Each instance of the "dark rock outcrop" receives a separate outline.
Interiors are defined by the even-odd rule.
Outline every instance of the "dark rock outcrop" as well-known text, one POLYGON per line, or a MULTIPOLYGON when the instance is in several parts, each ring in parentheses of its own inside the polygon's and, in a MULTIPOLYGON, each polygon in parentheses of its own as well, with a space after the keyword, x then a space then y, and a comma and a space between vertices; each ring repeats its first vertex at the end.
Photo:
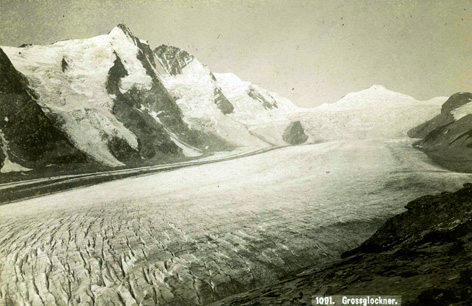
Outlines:
POLYGON ((300 121, 295 121, 297 122, 292 122, 285 130, 283 134, 283 140, 287 143, 292 145, 296 145, 304 143, 307 141, 308 137, 305 133, 302 125, 300 121))
POLYGON ((68 68, 69 66, 66 60, 64 59, 66 58, 62 58, 61 65, 62 72, 65 72, 68 68))
POLYGON ((167 45, 162 45, 157 47, 154 51, 157 56, 167 72, 172 75, 177 75, 182 73, 183 68, 185 68, 188 64, 194 60, 194 57, 186 51, 176 47, 167 45))
POLYGON ((471 101, 472 97, 472 93, 456 93, 451 96, 443 105, 441 109, 441 113, 432 119, 414 128, 408 132, 408 136, 414 138, 423 138, 436 129, 442 126, 445 126, 454 122, 454 117, 451 112, 455 109, 471 101))
POLYGON ((220 88, 216 87, 215 88, 214 92, 215 102, 223 114, 229 114, 233 112, 234 108, 234 107, 229 100, 225 97, 220 88))
MULTIPOLYGON (((29 88, 27 79, 17 71, 5 53, 0 48, 0 130, 3 139, 1 145, 11 161, 28 168, 35 168, 51 164, 78 163, 84 163, 87 159, 85 155, 74 147, 65 134, 55 127, 51 118, 47 116, 36 102, 38 95, 29 88)), ((2 151, 1 165, 3 165, 4 155, 2 151)))
POLYGON ((472 305, 472 184, 465 184, 463 189, 453 193, 444 193, 432 196, 424 196, 407 204, 407 211, 391 218, 370 238, 359 247, 343 254, 342 259, 323 269, 310 268, 288 277, 276 285, 252 290, 215 303, 214 305, 311 305, 312 295, 402 295, 402 305, 472 305))
POLYGON ((145 93, 134 88, 128 92, 122 93, 119 88, 120 80, 128 74, 119 56, 115 54, 116 58, 113 66, 108 73, 108 80, 106 86, 108 93, 115 96, 114 101, 113 112, 117 119, 123 123, 127 129, 131 131, 137 136, 138 142, 138 150, 134 150, 128 143, 117 138, 109 141, 109 147, 112 154, 119 160, 126 163, 134 162, 136 163, 143 159, 148 160, 159 157, 160 159, 164 158, 163 154, 170 153, 175 155, 181 153, 182 150, 172 141, 162 125, 157 122, 149 113, 140 111, 140 105, 147 99, 154 99, 154 102, 159 103, 159 98, 155 89, 145 93))
POLYGON ((454 117, 453 112, 459 107, 472 102, 472 93, 456 93, 445 102, 439 115, 427 122, 409 131, 408 136, 415 138, 422 138, 422 140, 416 143, 416 147, 422 150, 436 162, 441 165, 452 170, 464 172, 472 172, 472 115, 467 115, 457 120, 454 117))
POLYGON ((270 101, 268 100, 257 91, 253 88, 251 88, 248 93, 249 96, 254 99, 261 103, 264 108, 266 109, 270 109, 277 108, 277 102, 273 98, 272 101, 270 101))

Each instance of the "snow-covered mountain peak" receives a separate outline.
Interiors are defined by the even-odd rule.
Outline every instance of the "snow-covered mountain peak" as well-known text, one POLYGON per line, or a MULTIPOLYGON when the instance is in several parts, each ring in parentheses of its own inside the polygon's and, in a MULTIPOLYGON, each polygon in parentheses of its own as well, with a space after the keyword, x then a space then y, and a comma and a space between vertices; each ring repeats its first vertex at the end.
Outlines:
POLYGON ((387 102, 391 104, 397 102, 416 101, 413 97, 400 93, 390 90, 385 87, 381 85, 374 85, 370 87, 370 88, 356 92, 350 93, 341 99, 339 102, 345 102, 360 101, 364 98, 366 103, 379 102, 387 102))
POLYGON ((134 150, 138 150, 138 140, 134 132, 124 126, 122 120, 118 120, 115 114, 117 93, 110 94, 110 78, 120 66, 121 74, 115 78, 119 95, 137 91, 142 93, 150 91, 153 87, 162 92, 162 105, 170 103, 164 88, 157 88, 159 80, 152 70, 153 56, 149 46, 134 36, 126 26, 118 25, 107 34, 85 39, 68 40, 45 46, 34 45, 23 48, 3 47, 4 51, 13 63, 16 69, 28 78, 32 89, 39 94, 38 105, 59 118, 60 129, 66 133, 77 148, 104 164, 116 166, 123 164, 109 150, 109 143, 118 139, 134 150), (84 131, 88 134, 85 138, 84 131))
POLYGON ((109 39, 118 40, 122 40, 133 41, 134 44, 134 42, 132 33, 118 26, 116 27, 115 27, 105 36, 108 36, 109 39))
POLYGON ((123 24, 119 24, 111 30, 108 35, 109 36, 114 37, 117 39, 125 39, 130 41, 137 46, 140 44, 145 44, 147 48, 149 45, 147 41, 139 38, 140 37, 135 36, 127 26, 123 24))
POLYGON ((129 28, 124 24, 119 24, 111 30, 110 33, 116 31, 121 31, 128 36, 133 37, 135 37, 134 36, 129 28))
POLYGON ((379 107, 384 108, 399 107, 406 106, 419 102, 411 96, 392 91, 381 85, 373 85, 367 89, 356 92, 349 93, 335 103, 326 103, 319 106, 318 109, 334 110, 349 109, 375 108, 379 107))

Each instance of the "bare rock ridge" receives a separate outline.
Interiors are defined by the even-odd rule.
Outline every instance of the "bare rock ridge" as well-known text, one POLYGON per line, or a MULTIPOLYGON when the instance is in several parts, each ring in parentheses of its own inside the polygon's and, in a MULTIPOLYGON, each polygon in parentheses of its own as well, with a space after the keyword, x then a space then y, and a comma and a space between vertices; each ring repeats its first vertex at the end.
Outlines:
POLYGON ((16 70, 2 49, 0 49, 0 140, 0 169, 4 172, 14 171, 11 166, 22 167, 19 169, 44 167, 49 164, 76 163, 82 163, 87 160, 86 156, 74 147, 65 134, 56 128, 51 120, 36 103, 38 95, 28 87, 28 80, 16 70))
POLYGON ((472 109, 472 93, 455 93, 442 105, 441 113, 432 119, 407 132, 410 137, 423 139, 416 143, 416 147, 422 150, 436 162, 442 166, 456 171, 465 172, 472 172, 472 109))
POLYGON ((343 254, 342 259, 323 269, 311 268, 288 277, 276 285, 255 289, 217 302, 211 305, 311 305, 312 295, 402 295, 402 305, 413 306, 472 305, 472 262, 469 257, 472 252, 472 184, 465 184, 463 188, 453 193, 445 192, 441 194, 421 197, 407 204, 407 211, 391 218, 372 236, 359 247, 343 254))
POLYGON ((289 144, 296 145, 304 143, 307 141, 308 137, 305 133, 302 125, 299 120, 295 122, 291 123, 286 129, 283 134, 283 140, 289 144))

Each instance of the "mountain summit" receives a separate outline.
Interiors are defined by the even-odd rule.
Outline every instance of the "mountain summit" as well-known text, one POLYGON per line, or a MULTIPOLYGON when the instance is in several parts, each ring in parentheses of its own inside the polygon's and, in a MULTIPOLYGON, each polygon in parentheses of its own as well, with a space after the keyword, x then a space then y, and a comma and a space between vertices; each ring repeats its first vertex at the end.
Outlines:
POLYGON ((433 117, 439 113, 443 102, 448 98, 439 97, 426 101, 419 101, 410 96, 390 90, 381 85, 374 85, 364 90, 350 93, 334 103, 326 103, 319 106, 310 111, 301 112, 291 119, 298 120, 303 123, 305 129, 312 139, 332 140, 345 139, 359 139, 374 138, 387 139, 405 137, 408 130, 433 117))
POLYGON ((390 90, 381 85, 374 85, 369 88, 361 91, 350 93, 334 103, 329 104, 329 103, 322 104, 319 108, 328 110, 351 109, 356 109, 376 107, 403 107, 408 106, 420 102, 410 96, 390 90))
POLYGON ((8 84, 2 87, 1 130, 1 143, 0 166, 14 161, 18 166, 10 167, 16 169, 58 166, 62 163, 76 162, 114 167, 159 163, 196 157, 213 151, 230 150, 238 146, 264 147, 271 145, 250 133, 247 125, 245 108, 252 112, 251 124, 258 124, 261 119, 265 123, 275 118, 287 118, 288 111, 294 111, 298 108, 287 100, 249 83, 239 84, 236 90, 224 81, 220 81, 209 69, 184 50, 170 46, 161 46, 154 50, 144 41, 135 36, 126 25, 120 24, 111 30, 108 34, 86 39, 76 39, 57 42, 51 45, 25 45, 19 48, 1 47, 1 69, 8 72, 0 75, 0 84, 8 84), (15 144, 19 141, 28 145, 27 139, 17 139, 22 131, 27 131, 25 118, 20 120, 10 111, 22 106, 28 98, 33 118, 43 117, 40 122, 30 121, 30 129, 38 131, 27 138, 36 141, 25 147, 15 144), (24 98, 11 100, 12 95, 20 95, 24 98), (40 135, 40 130, 47 134, 40 135))

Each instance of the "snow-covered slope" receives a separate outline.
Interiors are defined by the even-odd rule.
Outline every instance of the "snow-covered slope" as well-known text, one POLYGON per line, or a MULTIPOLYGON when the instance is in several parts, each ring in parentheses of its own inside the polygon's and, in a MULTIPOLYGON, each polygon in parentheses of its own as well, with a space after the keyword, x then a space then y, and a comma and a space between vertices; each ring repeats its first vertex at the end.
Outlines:
POLYGON ((70 143, 65 134, 56 128, 51 120, 37 104, 37 94, 28 87, 28 80, 16 70, 6 54, 0 49, 0 173, 27 171, 31 168, 44 167, 52 163, 61 164, 72 162, 77 163, 87 162, 85 156, 70 143))
POLYGON ((391 91, 380 85, 374 85, 369 88, 358 92, 353 92, 348 94, 336 102, 334 103, 327 103, 323 104, 318 107, 320 109, 335 110, 358 109, 370 107, 396 107, 415 102, 415 99, 409 96, 391 91))
POLYGON ((16 48, 4 47, 3 49, 18 70, 30 80, 32 87, 40 94, 39 103, 42 107, 59 116, 63 123, 62 127, 76 145, 80 149, 96 159, 110 165, 121 165, 122 163, 113 156, 107 145, 108 138, 117 137, 127 142, 132 148, 137 149, 138 143, 136 136, 130 131, 112 114, 113 98, 107 93, 105 85, 108 77, 108 73, 117 57, 125 59, 125 67, 130 74, 121 80, 121 89, 124 93, 134 85, 150 90, 152 81, 136 57, 138 49, 120 28, 114 28, 109 34, 83 40, 72 40, 59 42, 49 46, 32 46, 24 48, 16 48))
POLYGON ((466 100, 465 104, 459 106, 451 111, 451 113, 456 121, 468 115, 472 114, 472 97, 467 97, 466 100))
POLYGON ((286 144, 282 139, 282 132, 275 121, 284 120, 284 127, 289 126, 288 115, 298 110, 296 106, 288 100, 248 82, 243 82, 233 74, 213 74, 209 68, 201 63, 192 55, 185 51, 175 47, 163 45, 154 50, 161 68, 166 72, 160 75, 166 87, 174 98, 184 114, 184 119, 191 127, 202 130, 208 133, 217 135, 238 146, 262 146, 282 144, 286 144), (281 137, 276 141, 268 140, 269 136, 265 133, 261 134, 254 132, 254 128, 261 125, 265 126, 268 133, 274 133, 281 137))
POLYGON ((246 127, 231 120, 225 115, 233 111, 233 106, 222 93, 214 78, 209 68, 203 65, 195 58, 187 52, 175 47, 162 45, 155 50, 156 57, 164 72, 161 76, 165 86, 169 91, 184 114, 184 120, 190 127, 201 130, 211 134, 217 135, 227 140, 235 145, 250 146, 262 146, 267 144, 250 135, 246 127))
POLYGON ((228 115, 232 118, 247 125, 255 125, 267 123, 279 120, 285 120, 290 113, 298 112, 299 108, 290 101, 274 92, 270 92, 256 85, 246 82, 241 81, 237 76, 231 73, 225 73, 223 74, 215 74, 218 83, 221 87, 222 91, 226 97, 230 100, 234 107, 234 111, 228 115))
POLYGON ((318 140, 345 139, 386 138, 404 137, 407 131, 421 123, 432 118, 440 112, 441 105, 448 97, 439 97, 426 101, 418 101, 410 96, 395 92, 377 84, 368 89, 348 94, 338 101, 331 104, 325 103, 314 109, 297 113, 291 116, 292 120, 300 120, 304 126, 308 135, 313 139, 318 140))
POLYGON ((318 109, 329 110, 342 110, 365 109, 370 109, 374 111, 381 108, 393 108, 414 106, 423 105, 432 105, 441 106, 448 97, 438 97, 425 101, 419 101, 410 96, 390 90, 381 85, 374 85, 369 88, 358 92, 350 93, 334 103, 326 103, 319 106, 318 109))

